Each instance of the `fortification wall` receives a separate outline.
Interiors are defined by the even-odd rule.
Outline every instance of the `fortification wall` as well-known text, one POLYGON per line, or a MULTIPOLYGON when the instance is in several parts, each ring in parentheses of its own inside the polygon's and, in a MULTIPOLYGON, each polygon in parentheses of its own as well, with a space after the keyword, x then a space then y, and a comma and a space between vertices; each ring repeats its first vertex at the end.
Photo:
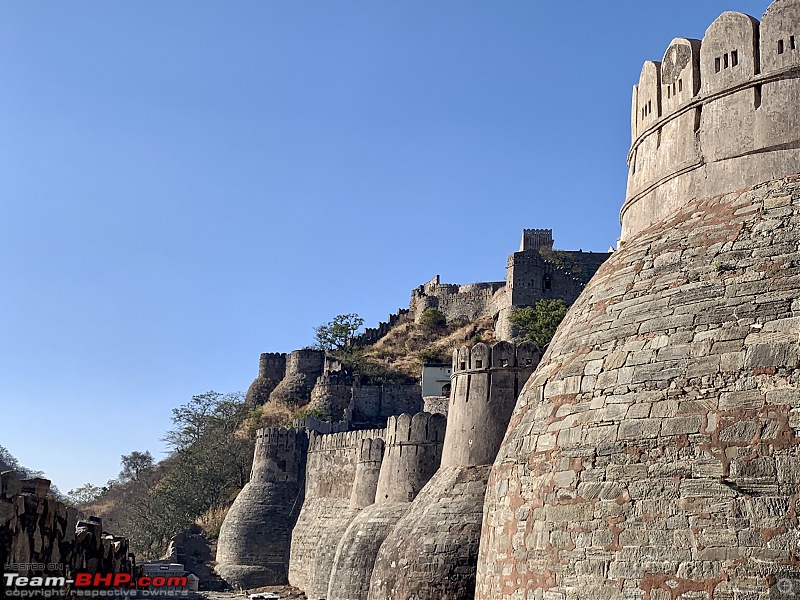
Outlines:
POLYGON ((311 392, 310 399, 310 408, 320 410, 330 421, 337 422, 343 420, 353 397, 352 389, 353 378, 343 371, 323 373, 317 380, 311 392))
POLYGON ((289 574, 289 582, 294 586, 304 590, 309 599, 324 598, 327 588, 337 544, 349 524, 360 508, 351 508, 351 500, 359 458, 362 454, 362 441, 367 440, 384 440, 384 429, 374 429, 324 435, 310 434, 306 474, 305 501, 292 534, 289 574))
POLYGON ((304 430, 267 428, 257 431, 251 479, 240 492, 228 512, 220 530, 216 558, 218 574, 234 587, 251 588, 267 585, 279 585, 287 583, 292 530, 302 507, 308 437, 304 430))
POLYGON ((368 600, 383 600, 387 598, 402 600, 445 598, 456 600, 466 600, 473 597, 484 498, 490 465, 468 467, 460 466, 442 467, 422 490, 403 517, 381 545, 376 557, 370 581, 368 600))
POLYGON ((795 173, 800 159, 800 119, 797 108, 800 97, 800 3, 796 0, 778 0, 769 7, 761 22, 742 13, 726 12, 709 27, 702 41, 678 38, 671 43, 662 62, 646 62, 633 95, 632 118, 633 143, 628 157, 629 175, 625 202, 620 213, 623 241, 664 218, 691 200, 734 191, 795 173))
MULTIPOLYGON (((533 343, 527 342, 517 347, 507 342, 499 342, 490 348, 484 343, 454 351, 452 375, 453 386, 440 468, 418 495, 405 515, 386 538, 377 555, 370 581, 368 597, 373 600, 388 598, 407 600, 419 598, 448 598, 457 600, 473 598, 484 495, 491 465, 505 433, 519 390, 538 364, 540 355, 533 343)), ((378 498, 382 497, 379 483, 378 498)))
POLYGON ((260 355, 258 375, 250 385, 246 394, 245 400, 252 406, 259 406, 265 404, 269 399, 270 395, 285 376, 286 368, 286 354, 282 353, 263 353, 260 355))
POLYGON ((356 422, 374 422, 385 421, 388 417, 405 413, 414 414, 421 411, 423 407, 422 393, 420 384, 399 384, 361 385, 356 383, 352 389, 353 399, 353 405, 352 419, 356 422))
POLYGON ((369 593, 370 580, 378 552, 384 541, 400 520, 408 513, 411 503, 407 502, 378 502, 362 509, 349 525, 337 547, 327 592, 326 600, 366 600, 369 593))
POLYGON ((425 309, 430 307, 437 308, 444 313, 448 321, 460 318, 472 320, 480 316, 495 314, 500 295, 505 287, 505 282, 482 282, 463 285, 447 284, 441 284, 438 274, 435 278, 412 291, 410 306, 410 311, 413 315, 415 322, 418 322, 425 309))
POLYGON ((296 406, 306 405, 310 400, 310 396, 317 379, 323 372, 325 361, 325 355, 323 351, 308 349, 302 349, 291 352, 286 358, 286 369, 285 376, 276 387, 270 395, 270 401, 281 402, 296 406))
POLYGON ((523 233, 519 250, 521 252, 529 250, 552 250, 554 243, 552 229, 523 229, 523 233))
POLYGON ((332 565, 326 596, 327 600, 366 600, 375 559, 381 545, 394 527, 408 511, 415 497, 439 468, 445 432, 446 420, 445 416, 420 413, 412 416, 407 414, 389 418, 386 430, 386 447, 377 484, 377 494, 372 487, 374 504, 365 507, 351 522, 338 543, 332 565))
POLYGON ((351 346, 362 346, 374 344, 388 333, 393 327, 399 323, 401 319, 409 313, 409 309, 405 309, 401 308, 395 313, 388 316, 385 322, 380 322, 378 326, 374 328, 366 328, 364 332, 353 338, 350 343, 351 346))
POLYGON ((440 466, 447 420, 443 415, 422 413, 413 415, 405 414, 389 418, 386 429, 386 452, 378 483, 376 496, 380 501, 397 502, 411 502, 440 466))
POLYGON ((545 260, 538 252, 530 251, 513 253, 507 258, 507 289, 511 306, 533 306, 541 299, 562 299, 568 304, 572 304, 581 292, 583 288, 583 282, 572 274, 552 261, 545 260))
POLYGON ((481 342, 473 347, 463 346, 453 352, 452 391, 448 413, 448 426, 442 460, 443 466, 492 464, 502 440, 519 392, 539 362, 541 354, 532 342, 523 342, 518 347, 508 342, 499 342, 491 347, 481 342))
POLYGON ((350 499, 350 509, 362 509, 374 503, 384 456, 384 441, 380 439, 363 439, 361 443, 350 499))
POLYGON ((791 176, 741 192, 689 203, 669 218, 631 238, 600 270, 561 324, 540 365, 523 390, 492 472, 487 492, 476 596, 479 600, 556 597, 580 600, 639 598, 790 598, 800 581, 796 558, 797 520, 795 506, 800 490, 800 263, 796 260, 800 236, 800 176, 791 176))
MULTIPOLYGON (((50 481, 44 479, 20 480, 14 471, 4 471, 0 476, 0 570, 26 577, 41 576, 65 576, 78 570, 95 573, 130 572, 131 566, 128 560, 128 543, 126 539, 102 532, 102 521, 95 516, 83 521, 79 512, 48 496, 50 481), (4 570, 5 565, 12 565, 12 569, 4 570)), ((5 578, 0 583, 0 590, 5 590, 5 578)))

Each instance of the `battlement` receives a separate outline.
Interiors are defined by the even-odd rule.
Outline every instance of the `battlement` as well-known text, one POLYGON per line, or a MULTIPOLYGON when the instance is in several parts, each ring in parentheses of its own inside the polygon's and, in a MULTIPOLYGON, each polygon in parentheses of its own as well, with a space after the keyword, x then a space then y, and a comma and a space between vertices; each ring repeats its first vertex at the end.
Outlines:
POLYGON ((552 229, 523 229, 522 238, 520 246, 520 252, 529 250, 552 249, 554 242, 552 234, 552 229))
POLYGON ((446 418, 440 414, 419 413, 412 415, 405 413, 398 416, 390 417, 387 422, 385 438, 387 446, 403 444, 443 443, 446 424, 446 418))
POLYGON ((800 171, 800 121, 798 101, 800 97, 800 0, 776 0, 769 7, 760 22, 751 16, 736 12, 725 12, 709 26, 702 41, 683 38, 672 40, 661 62, 647 61, 633 92, 631 121, 632 145, 628 158, 629 172, 626 199, 620 214, 623 240, 667 216, 689 201, 717 195, 787 176, 800 171))
POLYGON ((537 365, 542 353, 532 341, 524 341, 518 345, 505 341, 500 341, 490 347, 484 343, 479 343, 473 346, 464 345, 453 352, 451 379, 465 372, 487 372, 492 370, 505 369, 527 370, 537 365))
POLYGON ((273 482, 300 481, 303 477, 306 451, 308 446, 308 436, 306 430, 291 428, 265 428, 257 431, 251 477, 252 482, 273 482))
POLYGON ((378 438, 383 439, 385 433, 385 429, 370 429, 327 434, 319 434, 312 432, 309 437, 309 453, 334 451, 339 450, 349 450, 355 448, 360 448, 361 442, 366 439, 374 439, 378 438))
POLYGON ((324 373, 317 378, 315 386, 351 386, 354 380, 351 375, 344 371, 333 371, 324 373))
POLYGON ((383 458, 385 444, 383 439, 379 437, 374 438, 367 438, 361 440, 357 462, 360 463, 370 463, 381 462, 383 458))
POLYGON ((282 379, 285 373, 286 363, 286 353, 261 353, 259 361, 259 368, 258 377, 265 378, 282 379))
POLYGON ((380 322, 378 326, 374 328, 366 328, 364 332, 353 338, 350 342, 350 346, 363 346, 373 344, 386 335, 392 327, 398 323, 401 318, 409 313, 409 309, 405 309, 401 308, 396 312, 388 316, 386 321, 380 322))
POLYGON ((306 431, 302 429, 290 428, 263 428, 256 431, 256 447, 260 447, 273 446, 283 448, 294 447, 297 443, 298 438, 306 438, 306 431))
POLYGON ((500 341, 491 346, 481 342, 471 347, 465 345, 454 351, 451 379, 451 396, 448 411, 448 422, 441 464, 445 466, 475 466, 492 464, 512 414, 518 394, 540 361, 542 353, 534 343, 526 341, 518 345, 505 341, 500 341))

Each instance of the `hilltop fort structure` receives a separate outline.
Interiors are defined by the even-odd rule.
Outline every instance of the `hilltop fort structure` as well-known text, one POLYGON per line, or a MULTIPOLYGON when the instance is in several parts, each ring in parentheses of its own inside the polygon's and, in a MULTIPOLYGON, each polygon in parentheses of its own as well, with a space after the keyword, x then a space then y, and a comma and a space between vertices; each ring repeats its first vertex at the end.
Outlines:
MULTIPOLYGON (((634 89, 628 187, 620 215, 622 234, 614 255, 554 251, 549 230, 525 230, 520 250, 509 257, 506 281, 458 286, 441 284, 438 276, 413 292, 408 315, 418 319, 425 308, 438 307, 449 319, 493 316, 498 337, 509 336, 508 311, 550 296, 574 302, 543 356, 531 343, 464 346, 453 353, 447 416, 424 413, 391 417, 384 429, 322 434, 309 429, 335 426, 309 422, 301 432, 262 433, 262 440, 308 437, 307 451, 277 461, 257 459, 252 489, 245 488, 222 528, 220 566, 234 584, 257 572, 261 582, 286 576, 312 599, 349 600, 685 600, 786 599, 800 596, 800 257, 800 0, 775 0, 760 21, 741 13, 725 12, 708 29, 703 40, 675 39, 660 62, 647 62, 634 89), (279 549, 255 549, 271 515, 279 515, 279 549), (295 494, 291 510, 271 506, 282 493, 295 494)), ((336 388, 324 396, 343 407, 347 394, 336 388)), ((349 380, 330 374, 324 386, 349 386, 349 380)), ((264 390, 276 379, 264 368, 264 390)), ((356 412, 352 393, 343 413, 356 412)))
POLYGON ((506 282, 485 282, 462 285, 441 283, 438 275, 411 292, 410 311, 417 323, 426 308, 438 308, 448 320, 462 319, 473 320, 483 316, 493 317, 495 324, 495 338, 510 341, 515 334, 509 318, 515 308, 534 306, 541 299, 560 299, 571 305, 602 263, 609 257, 611 253, 555 250, 551 229, 524 229, 519 251, 509 255, 506 268, 506 282))
POLYGON ((248 588, 288 582, 304 591, 310 600, 332 599, 349 600, 390 597, 403 597, 403 593, 430 593, 474 588, 483 500, 491 464, 503 438, 520 389, 538 364, 541 353, 531 341, 516 345, 501 341, 491 347, 481 343, 471 349, 465 345, 454 353, 451 378, 453 389, 447 408, 447 416, 422 412, 389 417, 385 428, 324 433, 313 430, 321 422, 306 419, 298 429, 264 429, 258 433, 251 479, 229 510, 219 535, 216 571, 233 586, 248 588), (414 568, 415 577, 398 577, 392 565, 399 561, 414 568), (410 538, 427 540, 423 549, 408 543, 410 538), (428 567, 415 566, 422 559, 428 567))

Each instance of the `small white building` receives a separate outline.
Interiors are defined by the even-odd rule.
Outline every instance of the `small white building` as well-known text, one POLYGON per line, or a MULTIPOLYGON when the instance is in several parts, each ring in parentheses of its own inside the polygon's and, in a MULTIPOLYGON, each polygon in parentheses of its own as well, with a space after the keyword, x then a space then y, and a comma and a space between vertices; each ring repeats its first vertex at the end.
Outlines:
POLYGON ((452 365, 449 363, 424 363, 422 371, 422 397, 435 397, 450 396, 450 376, 452 372, 452 365))

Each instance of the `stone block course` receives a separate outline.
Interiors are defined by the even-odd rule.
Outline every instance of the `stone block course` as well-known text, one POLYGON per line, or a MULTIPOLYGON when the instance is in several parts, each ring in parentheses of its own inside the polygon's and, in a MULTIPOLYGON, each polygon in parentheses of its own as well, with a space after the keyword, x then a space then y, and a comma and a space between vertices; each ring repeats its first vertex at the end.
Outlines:
POLYGON ((741 211, 743 195, 757 203, 778 189, 780 197, 800 195, 800 175, 720 199, 705 200, 672 215, 669 220, 630 239, 602 268, 567 316, 537 370, 526 385, 488 482, 475 597, 481 600, 558 597, 580 600, 640 598, 700 598, 771 597, 770 581, 792 562, 792 540, 798 536, 794 503, 800 491, 800 383, 797 282, 773 265, 771 247, 780 255, 800 243, 793 215, 770 216, 758 211, 741 211), (697 311, 660 316, 655 294, 636 294, 669 278, 676 283, 676 303, 692 295, 697 311), (664 260, 636 272, 641 288, 619 289, 615 280, 616 269, 636 270, 657 245, 661 252, 681 252, 680 260, 664 260), (633 332, 624 320, 607 324, 606 315, 626 313, 651 316, 633 332), (601 357, 603 368, 592 385, 575 390, 570 378, 594 371, 601 357), (749 247, 743 265, 724 256, 727 244, 749 247), (708 248, 714 244, 726 269, 709 268, 708 248), (710 238, 699 222, 731 235, 710 238), (588 550, 597 548, 607 555, 591 564, 588 550), (541 422, 569 424, 548 432, 541 422), (569 470, 562 467, 563 460, 576 461, 569 470), (693 244, 699 252, 686 253, 686 244, 693 244), (602 322, 601 338, 592 326, 602 322), (630 309, 638 301, 643 310, 630 309))

